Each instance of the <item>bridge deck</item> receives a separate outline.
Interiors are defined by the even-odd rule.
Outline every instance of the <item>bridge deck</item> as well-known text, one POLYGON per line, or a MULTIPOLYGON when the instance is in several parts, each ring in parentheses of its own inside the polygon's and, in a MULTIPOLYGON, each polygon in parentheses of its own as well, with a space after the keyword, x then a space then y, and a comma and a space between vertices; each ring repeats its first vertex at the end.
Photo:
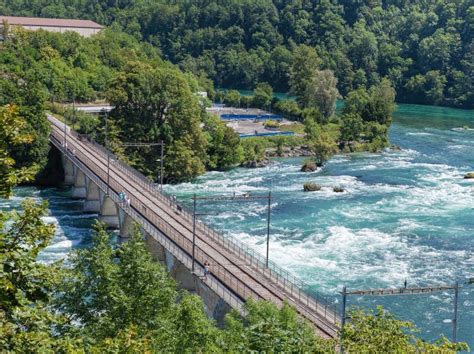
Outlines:
MULTIPOLYGON (((339 317, 327 304, 322 304, 308 296, 291 282, 283 280, 267 269, 261 269, 258 261, 249 256, 245 250, 238 249, 230 241, 223 238, 201 223, 198 223, 196 229, 196 261, 201 275, 204 261, 210 262, 210 277, 203 282, 217 281, 243 300, 250 298, 269 300, 279 305, 286 301, 315 326, 318 333, 324 337, 335 337, 339 327, 339 317)), ((192 253, 192 220, 186 212, 178 209, 177 205, 156 190, 150 190, 151 184, 144 183, 142 178, 114 158, 109 160, 110 173, 107 177, 107 152, 96 144, 82 138, 51 116, 52 128, 51 141, 75 160, 79 160, 81 169, 87 169, 96 176, 105 184, 109 181, 110 191, 116 194, 124 190, 131 201, 131 216, 137 219, 144 219, 155 227, 175 245, 188 255, 192 253), (64 150, 64 138, 67 134, 67 148, 64 150)), ((229 305, 236 307, 235 302, 229 305)))

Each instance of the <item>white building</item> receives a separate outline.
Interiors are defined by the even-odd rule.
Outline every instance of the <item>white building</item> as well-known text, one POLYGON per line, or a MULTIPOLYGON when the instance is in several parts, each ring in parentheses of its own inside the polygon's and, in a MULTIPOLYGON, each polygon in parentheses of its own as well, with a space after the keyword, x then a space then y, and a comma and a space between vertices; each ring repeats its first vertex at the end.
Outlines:
POLYGON ((58 32, 63 33, 69 31, 76 32, 85 37, 88 37, 97 33, 104 27, 92 21, 88 20, 60 19, 47 18, 25 17, 4 16, 0 16, 0 26, 2 26, 5 22, 12 27, 20 26, 27 30, 36 30, 41 29, 52 32, 58 32))

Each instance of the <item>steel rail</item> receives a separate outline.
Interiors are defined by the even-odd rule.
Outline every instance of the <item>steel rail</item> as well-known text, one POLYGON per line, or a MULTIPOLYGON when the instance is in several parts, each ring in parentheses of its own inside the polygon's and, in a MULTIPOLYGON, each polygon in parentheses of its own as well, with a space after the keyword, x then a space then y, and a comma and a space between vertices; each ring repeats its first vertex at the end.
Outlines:
MULTIPOLYGON (((255 260, 253 256, 248 257, 248 249, 242 249, 242 247, 235 248, 235 243, 231 242, 227 239, 223 239, 223 235, 216 234, 213 230, 208 228, 207 225, 200 224, 199 227, 205 231, 210 232, 211 238, 215 239, 222 245, 234 250, 240 257, 249 262, 252 267, 256 265, 258 270, 262 270, 259 266, 259 261, 255 265, 255 260)), ((146 190, 155 192, 153 194, 163 201, 169 202, 170 199, 160 194, 155 187, 155 186, 148 181, 144 181, 144 176, 136 173, 133 169, 131 174, 133 179, 142 187, 147 187, 146 190)), ((279 281, 279 283, 283 283, 285 291, 291 288, 290 295, 298 294, 296 303, 305 304, 305 298, 301 296, 301 290, 295 288, 288 278, 283 278, 283 279, 276 277, 279 281)), ((336 315, 336 311, 328 310, 327 303, 326 306, 319 305, 320 308, 324 308, 324 318, 327 320, 331 319, 336 325, 338 319, 336 315)), ((127 165, 125 169, 123 165, 118 159, 114 159, 123 172, 130 172, 131 168, 127 165)), ((310 306, 314 301, 307 301, 305 307, 309 310, 315 311, 310 307, 315 307, 317 312, 321 315, 318 309, 318 303, 316 302, 316 306, 310 306)), ((99 147, 97 148, 103 152, 107 153, 109 152, 99 145, 95 143, 88 141, 94 148, 99 147)), ((62 128, 62 122, 60 125, 53 117, 52 122, 58 129, 62 128)), ((275 278, 275 273, 270 268, 270 274, 271 278, 275 278)), ((335 326, 330 329, 331 332, 338 329, 335 326)), ((73 131, 69 130, 69 134, 76 135, 73 131)), ((62 131, 57 135, 62 136, 62 131)), ((224 278, 225 280, 227 278, 225 273, 224 278)), ((125 174, 130 177, 129 173, 125 174)), ((306 295, 307 300, 310 298, 306 295)), ((93 152, 97 155, 97 151, 93 152)), ((282 275, 277 273, 280 277, 282 275)))

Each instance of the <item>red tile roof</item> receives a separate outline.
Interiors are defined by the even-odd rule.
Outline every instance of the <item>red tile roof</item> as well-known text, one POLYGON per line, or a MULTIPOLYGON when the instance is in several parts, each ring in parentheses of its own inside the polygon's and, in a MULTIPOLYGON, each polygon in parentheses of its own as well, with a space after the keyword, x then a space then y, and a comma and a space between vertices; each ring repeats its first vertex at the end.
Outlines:
POLYGON ((92 21, 88 20, 62 19, 27 17, 3 16, 0 16, 0 24, 4 21, 8 22, 11 25, 31 26, 52 27, 58 27, 81 28, 89 28, 100 29, 104 27, 92 21))

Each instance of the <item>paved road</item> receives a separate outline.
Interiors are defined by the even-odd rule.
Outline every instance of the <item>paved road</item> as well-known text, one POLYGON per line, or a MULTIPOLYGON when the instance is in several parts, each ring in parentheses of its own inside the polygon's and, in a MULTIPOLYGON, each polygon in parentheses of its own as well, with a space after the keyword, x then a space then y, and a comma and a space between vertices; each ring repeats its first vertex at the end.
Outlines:
MULTIPOLYGON (((235 247, 231 247, 202 225, 198 224, 196 232, 196 260, 202 266, 206 259, 211 264, 210 269, 211 275, 216 278, 229 289, 244 300, 250 298, 269 300, 279 305, 286 301, 315 326, 318 333, 324 337, 334 337, 339 329, 337 324, 338 319, 334 312, 306 296, 290 282, 283 281, 267 270, 263 270, 244 252, 236 252, 235 247)), ((117 193, 124 191, 131 200, 131 206, 146 219, 190 255, 192 251, 192 220, 185 213, 178 211, 175 204, 170 203, 168 199, 158 193, 152 193, 144 187, 143 182, 138 176, 127 171, 113 160, 110 164, 109 185, 111 189, 117 193)), ((106 153, 86 140, 78 138, 76 134, 67 129, 67 148, 72 153, 85 165, 105 182, 107 181, 107 160, 106 153)), ((62 141, 64 133, 61 123, 50 117, 53 124, 53 136, 62 141)))

